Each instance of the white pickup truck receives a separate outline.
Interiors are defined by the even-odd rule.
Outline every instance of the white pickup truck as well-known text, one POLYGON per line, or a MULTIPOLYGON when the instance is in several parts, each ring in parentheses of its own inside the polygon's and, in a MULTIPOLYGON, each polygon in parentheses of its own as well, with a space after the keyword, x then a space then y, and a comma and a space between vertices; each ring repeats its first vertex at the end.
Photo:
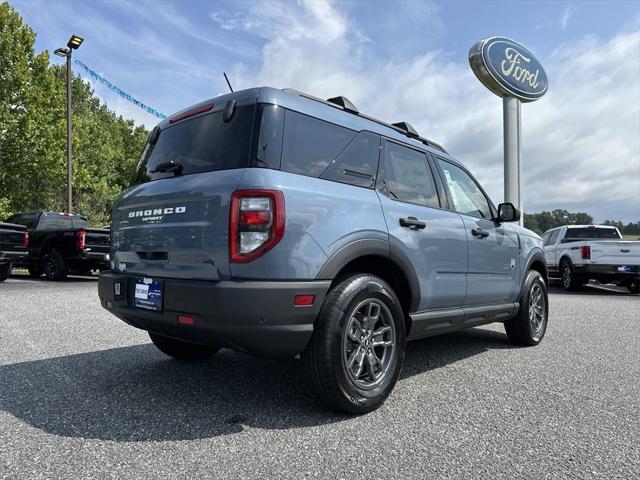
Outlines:
POLYGON ((604 283, 612 283, 626 287, 633 293, 640 293, 640 241, 624 240, 617 228, 609 226, 593 225, 571 225, 551 229, 544 233, 543 242, 546 261, 550 277, 561 277, 563 287, 567 290, 575 289, 591 280, 595 280, 604 283))

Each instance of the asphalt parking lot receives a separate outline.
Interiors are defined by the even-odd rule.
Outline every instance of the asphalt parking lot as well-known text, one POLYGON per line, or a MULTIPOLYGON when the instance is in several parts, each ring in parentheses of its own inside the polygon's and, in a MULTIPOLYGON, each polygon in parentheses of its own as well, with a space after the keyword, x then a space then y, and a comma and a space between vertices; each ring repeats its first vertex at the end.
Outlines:
POLYGON ((549 327, 545 341, 536 348, 512 348, 499 324, 409 344, 402 378, 384 407, 362 418, 332 414, 309 396, 301 386, 299 362, 263 361, 225 349, 209 361, 188 364, 171 360, 155 349, 144 332, 131 328, 101 309, 97 298, 95 278, 74 278, 60 284, 16 275, 0 286, 0 478, 196 478, 549 478, 640 478, 640 297, 615 288, 587 287, 584 291, 569 294, 552 286, 549 327))

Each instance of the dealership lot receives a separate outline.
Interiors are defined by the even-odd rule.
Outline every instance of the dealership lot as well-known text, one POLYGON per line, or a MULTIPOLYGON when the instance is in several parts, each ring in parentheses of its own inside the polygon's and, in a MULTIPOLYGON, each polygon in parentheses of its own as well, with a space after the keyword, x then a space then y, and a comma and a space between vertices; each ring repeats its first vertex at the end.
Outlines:
POLYGON ((548 337, 537 348, 512 348, 499 324, 412 343, 408 348, 403 375, 393 394, 382 408, 361 418, 331 414, 304 392, 298 362, 263 361, 225 349, 209 361, 189 364, 172 361, 155 349, 144 332, 131 328, 100 308, 95 278, 76 277, 60 284, 16 275, 0 286, 0 478, 157 478, 161 476, 232 478, 457 478, 461 477, 638 478, 640 471, 640 296, 615 288, 590 287, 571 295, 552 285, 548 337))

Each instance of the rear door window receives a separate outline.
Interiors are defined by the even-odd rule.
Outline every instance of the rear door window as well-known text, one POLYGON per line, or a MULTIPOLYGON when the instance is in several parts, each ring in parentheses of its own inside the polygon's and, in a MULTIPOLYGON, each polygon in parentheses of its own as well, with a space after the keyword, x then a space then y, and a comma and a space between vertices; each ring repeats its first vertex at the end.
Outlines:
POLYGON ((296 112, 287 110, 285 116, 281 169, 288 172, 315 177, 319 177, 340 154, 356 135, 355 131, 296 112))
POLYGON ((392 198, 397 200, 424 206, 440 208, 440 205, 434 179, 425 154, 419 151, 391 142, 385 142, 385 164, 384 169, 386 193, 392 198))
POLYGON ((27 227, 29 229, 33 229, 36 227, 36 223, 38 214, 36 213, 24 213, 26 214, 22 214, 18 223, 23 225, 27 227))
POLYGON ((175 172, 159 172, 155 169, 163 163, 172 161, 181 166, 181 175, 246 167, 249 163, 253 118, 256 105, 238 106, 230 122, 223 122, 223 111, 217 111, 181 121, 160 130, 158 134, 151 134, 143 153, 137 172, 137 183, 175 176, 175 172))
POLYGON ((548 242, 548 245, 555 245, 556 242, 559 234, 560 232, 560 230, 556 230, 552 232, 548 242))

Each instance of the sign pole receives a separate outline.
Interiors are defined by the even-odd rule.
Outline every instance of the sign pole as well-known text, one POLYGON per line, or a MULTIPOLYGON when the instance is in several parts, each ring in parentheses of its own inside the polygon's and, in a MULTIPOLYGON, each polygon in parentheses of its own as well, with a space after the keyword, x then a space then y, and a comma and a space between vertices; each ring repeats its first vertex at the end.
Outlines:
MULTIPOLYGON (((520 142, 521 108, 521 103, 519 99, 507 95, 503 100, 504 149, 504 202, 510 202, 523 213, 523 205, 521 191, 521 146, 520 142)), ((523 225, 524 212, 520 219, 519 224, 523 225)))

